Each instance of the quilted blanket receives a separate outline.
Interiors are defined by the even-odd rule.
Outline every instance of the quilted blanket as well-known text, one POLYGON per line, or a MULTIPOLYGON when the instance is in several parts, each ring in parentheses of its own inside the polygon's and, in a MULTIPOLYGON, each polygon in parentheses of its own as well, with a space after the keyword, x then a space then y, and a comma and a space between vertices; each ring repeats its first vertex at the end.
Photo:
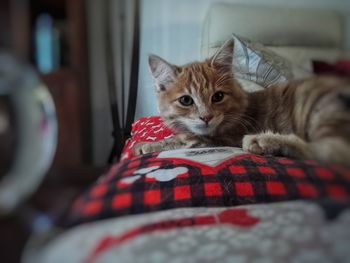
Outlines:
POLYGON ((31 242, 35 245, 25 253, 24 262, 163 262, 316 262, 350 262, 350 227, 350 167, 333 164, 323 164, 310 160, 301 161, 275 157, 248 154, 237 148, 227 147, 184 149, 148 154, 136 157, 132 155, 131 149, 134 144, 143 141, 153 141, 174 135, 163 126, 158 117, 145 118, 134 124, 132 137, 126 145, 122 161, 112 166, 110 170, 88 189, 75 201, 67 218, 67 229, 50 240, 40 238, 31 242))
POLYGON ((99 262, 148 263, 166 262, 170 263, 203 262, 223 262, 244 263, 254 262, 258 263, 267 262, 290 262, 294 263, 313 262, 317 263, 330 262, 349 262, 350 252, 348 245, 350 241, 350 210, 348 206, 335 202, 292 201, 271 204, 249 205, 226 208, 182 208, 146 214, 116 218, 80 225, 66 232, 50 241, 40 245, 37 253, 31 253, 29 262, 43 263, 52 262, 84 262, 88 263, 99 262))

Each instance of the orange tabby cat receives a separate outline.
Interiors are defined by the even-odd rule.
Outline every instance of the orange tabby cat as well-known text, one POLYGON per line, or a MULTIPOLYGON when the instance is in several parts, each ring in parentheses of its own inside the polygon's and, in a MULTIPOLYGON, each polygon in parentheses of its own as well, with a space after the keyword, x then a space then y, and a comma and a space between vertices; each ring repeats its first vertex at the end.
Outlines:
POLYGON ((273 155, 304 159, 311 159, 350 164, 350 81, 333 77, 317 77, 304 80, 295 81, 256 92, 248 93, 241 89, 232 72, 233 46, 233 41, 227 41, 213 57, 202 62, 196 62, 180 67, 173 65, 158 57, 153 55, 149 57, 149 64, 155 83, 161 117, 169 128, 177 134, 176 138, 154 143, 144 143, 135 146, 134 150, 135 154, 139 154, 170 149, 215 146, 236 146, 254 154, 273 155))

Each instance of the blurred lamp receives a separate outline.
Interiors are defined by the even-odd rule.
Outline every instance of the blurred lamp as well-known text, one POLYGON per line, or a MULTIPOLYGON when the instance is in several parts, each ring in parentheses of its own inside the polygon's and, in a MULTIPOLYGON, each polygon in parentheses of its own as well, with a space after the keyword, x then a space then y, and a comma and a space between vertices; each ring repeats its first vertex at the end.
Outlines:
MULTIPOLYGON (((14 211, 16 207, 35 191, 52 162, 56 147, 57 139, 57 124, 53 101, 47 89, 40 81, 34 70, 26 64, 17 60, 7 53, 0 52, 0 97, 7 98, 13 114, 8 115, 0 110, 0 125, 2 129, 0 136, 6 132, 12 122, 11 132, 15 142, 12 149, 13 155, 9 168, 2 174, 0 174, 0 216, 14 211)), ((0 159, 4 158, 6 153, 1 152, 0 159)))

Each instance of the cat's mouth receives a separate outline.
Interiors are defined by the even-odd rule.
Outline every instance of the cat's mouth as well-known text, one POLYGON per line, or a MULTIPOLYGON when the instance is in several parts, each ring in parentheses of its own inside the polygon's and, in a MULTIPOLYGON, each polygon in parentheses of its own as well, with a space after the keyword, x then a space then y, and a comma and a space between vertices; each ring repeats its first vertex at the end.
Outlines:
POLYGON ((193 133, 200 135, 209 135, 214 133, 216 129, 217 125, 213 124, 206 124, 202 123, 204 124, 199 124, 195 125, 190 128, 193 133))
POLYGON ((202 120, 198 119, 181 119, 182 124, 186 127, 188 131, 193 133, 197 135, 213 135, 222 121, 222 118, 218 117, 214 118, 208 122, 203 122, 202 120))

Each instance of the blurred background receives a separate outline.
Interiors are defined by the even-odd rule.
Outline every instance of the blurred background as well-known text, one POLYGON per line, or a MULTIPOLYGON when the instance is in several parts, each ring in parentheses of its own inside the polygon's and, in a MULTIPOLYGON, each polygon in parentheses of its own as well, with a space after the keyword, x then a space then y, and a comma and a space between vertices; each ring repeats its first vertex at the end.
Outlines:
MULTIPOLYGON (((11 54, 31 65, 40 80, 45 84, 51 95, 55 104, 58 129, 57 148, 52 164, 39 188, 29 200, 29 206, 23 208, 21 217, 8 216, 0 220, 0 262, 15 262, 19 260, 19 253, 38 219, 46 218, 52 223, 59 223, 72 200, 108 167, 108 158, 114 143, 112 132, 116 127, 116 121, 122 129, 128 119, 156 114, 155 96, 147 65, 147 55, 154 53, 176 64, 181 64, 200 59, 200 43, 202 24, 209 6, 215 2, 243 3, 249 5, 283 6, 326 9, 343 13, 347 19, 345 26, 347 34, 344 44, 345 50, 350 50, 350 1, 344 0, 169 0, 1 0, 0 5, 0 49, 11 54), (129 88, 138 89, 137 101, 129 100, 129 88), (135 114, 128 115, 128 101, 133 104, 135 114)), ((10 165, 15 142, 15 130, 11 130, 11 109, 4 94, 0 98, 0 146, 0 171, 3 175, 10 165)))

